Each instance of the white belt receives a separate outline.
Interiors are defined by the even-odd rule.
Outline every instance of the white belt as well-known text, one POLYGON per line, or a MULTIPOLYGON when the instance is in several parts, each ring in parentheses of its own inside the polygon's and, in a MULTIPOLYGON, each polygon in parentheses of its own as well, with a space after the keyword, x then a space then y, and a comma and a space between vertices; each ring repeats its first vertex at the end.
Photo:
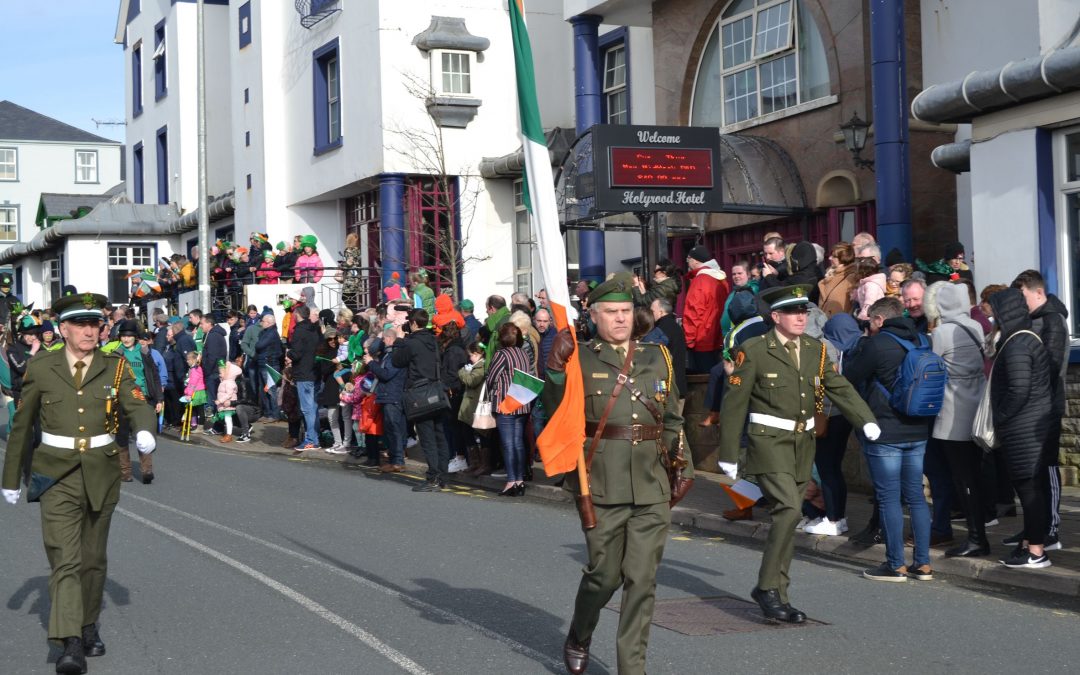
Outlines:
POLYGON ((75 437, 56 435, 45 432, 42 432, 42 443, 54 447, 66 449, 75 449, 80 445, 80 441, 85 441, 88 445, 83 445, 83 449, 88 446, 90 448, 96 448, 105 446, 114 442, 114 436, 110 434, 102 434, 90 437, 75 437))
MULTIPOLYGON (((786 419, 766 414, 758 413, 750 413, 749 418, 750 422, 755 423, 788 431, 796 431, 797 422, 794 420, 786 419)), ((803 428, 799 431, 809 431, 814 429, 815 423, 814 417, 812 416, 805 421, 803 428)))

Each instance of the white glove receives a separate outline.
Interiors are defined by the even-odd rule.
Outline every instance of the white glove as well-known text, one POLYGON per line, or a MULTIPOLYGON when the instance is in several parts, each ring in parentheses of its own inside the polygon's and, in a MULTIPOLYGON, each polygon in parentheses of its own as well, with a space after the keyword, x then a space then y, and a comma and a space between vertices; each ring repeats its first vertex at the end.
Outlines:
POLYGON ((152 434, 148 431, 142 430, 136 434, 136 446, 140 454, 151 454, 156 448, 156 440, 152 434))
POLYGON ((879 438, 881 433, 880 427, 875 423, 866 423, 863 428, 863 432, 866 439, 872 442, 879 438))
POLYGON ((733 463, 728 463, 720 461, 718 463, 719 467, 724 474, 730 478, 734 480, 737 476, 737 464, 733 463))
POLYGON ((4 498, 8 503, 12 505, 16 505, 20 499, 21 493, 21 488, 18 488, 14 490, 3 489, 1 490, 4 498))

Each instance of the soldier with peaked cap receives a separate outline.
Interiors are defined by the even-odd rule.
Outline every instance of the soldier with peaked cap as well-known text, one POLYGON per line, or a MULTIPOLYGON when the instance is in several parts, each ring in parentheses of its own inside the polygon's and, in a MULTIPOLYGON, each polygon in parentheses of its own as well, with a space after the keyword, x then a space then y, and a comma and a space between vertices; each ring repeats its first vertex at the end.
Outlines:
POLYGON ((64 350, 42 353, 30 360, 23 382, 22 401, 13 419, 2 474, 2 495, 9 504, 17 504, 21 493, 19 478, 24 455, 11 450, 22 448, 29 442, 35 420, 40 421, 42 436, 31 461, 28 500, 40 502, 43 539, 51 570, 49 586, 51 605, 47 637, 64 642, 64 651, 55 665, 58 673, 86 673, 86 656, 100 656, 106 651, 97 628, 106 573, 106 548, 111 518, 120 495, 119 448, 114 438, 121 409, 137 432, 136 443, 140 453, 152 453, 157 443, 151 431, 156 421, 125 359, 98 349, 98 336, 107 299, 103 295, 87 294, 60 297, 53 305, 65 343, 64 350))
POLYGON ((788 595, 790 563, 793 555, 794 535, 815 454, 815 404, 824 394, 871 441, 881 434, 873 414, 851 384, 836 371, 821 342, 805 335, 811 285, 772 287, 759 295, 770 310, 774 328, 764 335, 746 340, 734 354, 735 369, 729 377, 721 410, 720 467, 729 477, 736 477, 740 440, 748 416, 747 435, 749 439, 744 474, 755 476, 763 492, 772 504, 772 523, 763 554, 758 583, 750 593, 767 618, 792 623, 804 622, 806 614, 790 605, 788 595))
MULTIPOLYGON (((618 273, 589 292, 588 310, 597 328, 597 338, 576 346, 568 330, 556 334, 547 363, 547 381, 543 393, 545 410, 555 410, 563 396, 566 381, 565 364, 577 346, 585 392, 586 454, 598 433, 597 447, 591 459, 590 486, 596 514, 596 527, 585 532, 589 558, 578 589, 570 630, 564 648, 564 662, 571 673, 583 673, 588 665, 590 640, 604 607, 619 587, 624 587, 617 634, 618 670, 623 674, 644 672, 649 631, 655 599, 655 579, 671 521, 671 490, 661 454, 680 447, 684 421, 678 412, 678 395, 670 356, 664 347, 654 344, 639 344, 630 339, 633 326, 633 277, 628 273, 618 273), (597 428, 610 405, 610 410, 602 429, 597 428)), ((578 473, 567 474, 565 484, 572 492, 579 493, 578 473)), ((682 475, 692 479, 692 461, 682 475)))

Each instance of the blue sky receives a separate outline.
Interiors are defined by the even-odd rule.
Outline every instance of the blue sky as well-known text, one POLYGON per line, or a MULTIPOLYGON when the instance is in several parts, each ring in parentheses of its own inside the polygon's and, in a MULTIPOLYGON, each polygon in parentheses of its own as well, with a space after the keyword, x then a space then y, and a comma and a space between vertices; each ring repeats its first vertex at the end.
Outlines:
POLYGON ((113 42, 120 0, 0 0, 0 26, 3 26, 5 59, 0 60, 0 100, 4 99, 92 133, 118 141, 124 141, 124 126, 103 126, 96 128, 93 119, 123 121, 125 113, 123 46, 113 42))

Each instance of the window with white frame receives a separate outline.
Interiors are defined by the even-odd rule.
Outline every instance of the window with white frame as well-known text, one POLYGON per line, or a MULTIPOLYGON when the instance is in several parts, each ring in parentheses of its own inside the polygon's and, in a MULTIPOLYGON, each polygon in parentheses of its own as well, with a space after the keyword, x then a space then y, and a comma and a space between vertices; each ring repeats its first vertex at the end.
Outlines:
POLYGON ((125 302, 130 298, 130 283, 127 277, 133 271, 153 266, 155 246, 151 245, 127 244, 108 244, 108 267, 109 299, 114 301, 125 302))
POLYGON ((515 219, 514 234, 515 291, 530 293, 533 285, 532 262, 533 242, 528 212, 524 200, 524 182, 521 178, 514 181, 513 186, 515 219))
POLYGON ((463 51, 435 50, 432 54, 432 80, 433 88, 437 94, 463 96, 472 94, 471 79, 471 63, 472 53, 463 51))
POLYGON ((0 241, 18 241, 18 220, 19 214, 17 206, 5 205, 0 205, 0 241))
POLYGON ((1055 144, 1058 203, 1057 225, 1058 232, 1057 241, 1066 241, 1067 245, 1059 247, 1059 253, 1064 259, 1058 262, 1063 273, 1058 284, 1060 293, 1069 309, 1070 333, 1074 336, 1080 333, 1080 290, 1078 286, 1080 282, 1080 127, 1059 131, 1055 144))
POLYGON ((75 180, 76 183, 98 183, 98 151, 94 150, 75 150, 75 171, 76 175, 75 180))
POLYGON ((626 52, 625 42, 620 42, 607 49, 604 53, 603 91, 605 116, 607 124, 629 124, 626 52))
POLYGON ((43 284, 47 292, 46 303, 51 305, 54 300, 61 297, 62 289, 62 262, 60 258, 56 258, 43 261, 43 284))
POLYGON ((806 102, 830 96, 830 85, 824 45, 813 18, 800 0, 732 0, 724 9, 703 50, 696 78, 691 109, 691 124, 698 126, 729 126, 788 109, 806 102))
POLYGON ((16 148, 0 148, 0 181, 14 181, 18 180, 18 152, 16 148))

